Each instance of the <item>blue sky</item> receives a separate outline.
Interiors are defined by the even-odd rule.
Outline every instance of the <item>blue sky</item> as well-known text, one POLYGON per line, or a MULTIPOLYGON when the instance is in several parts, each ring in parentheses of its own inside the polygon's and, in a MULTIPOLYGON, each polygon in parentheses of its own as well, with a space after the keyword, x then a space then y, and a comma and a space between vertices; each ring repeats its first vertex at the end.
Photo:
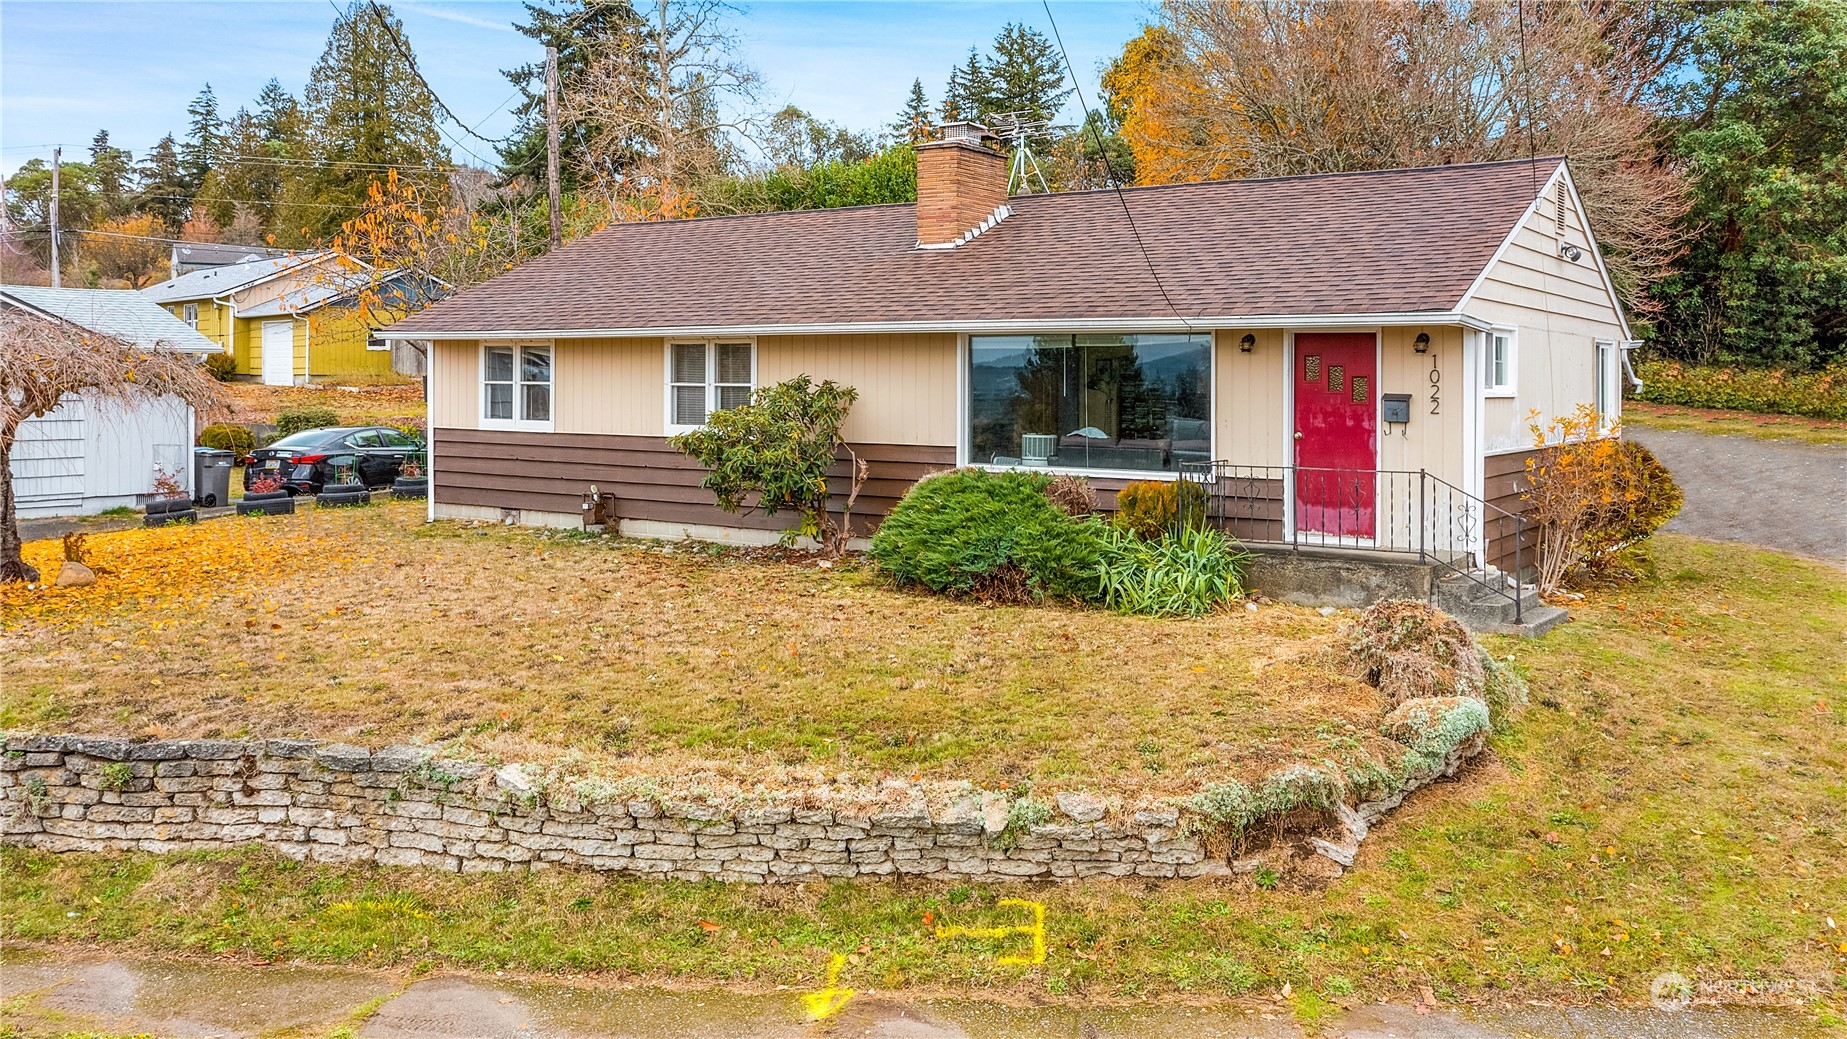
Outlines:
MULTIPOLYGON (((226 114, 249 102, 272 75, 298 95, 336 15, 328 0, 216 3, 89 3, 0 1, 0 170, 8 171, 62 143, 66 155, 81 159, 95 130, 107 127, 114 143, 140 153, 167 132, 183 135, 186 105, 210 81, 226 114)), ((756 0, 737 15, 745 59, 763 74, 767 108, 793 103, 820 117, 861 130, 891 121, 915 77, 921 77, 933 102, 939 99, 948 72, 974 44, 985 48, 1004 23, 1021 20, 1051 34, 1040 3, 756 0)), ((508 133, 511 87, 498 71, 543 56, 533 43, 509 28, 523 12, 519 3, 496 0, 401 0, 393 5, 433 87, 458 115, 492 139, 508 133)), ((1095 105, 1098 68, 1139 30, 1150 9, 1136 0, 1052 0, 1051 7, 1089 100, 1095 105)), ((493 150, 449 125, 450 134, 488 160, 493 150)), ((456 160, 470 158, 452 145, 456 160)))

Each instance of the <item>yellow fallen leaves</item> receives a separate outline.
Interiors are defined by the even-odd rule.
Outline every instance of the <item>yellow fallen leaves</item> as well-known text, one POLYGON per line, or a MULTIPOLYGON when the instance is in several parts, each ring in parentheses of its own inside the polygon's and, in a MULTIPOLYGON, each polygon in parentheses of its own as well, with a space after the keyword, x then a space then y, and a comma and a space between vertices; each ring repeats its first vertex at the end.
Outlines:
POLYGON ((354 557, 349 533, 314 523, 279 524, 271 520, 225 520, 93 534, 84 542, 88 561, 99 577, 87 587, 56 587, 55 580, 63 561, 61 542, 52 539, 25 544, 22 558, 41 572, 41 583, 36 588, 19 582, 0 585, 0 628, 35 622, 70 622, 128 609, 147 614, 188 610, 245 587, 255 576, 272 585, 310 569, 318 571, 341 565, 354 557))

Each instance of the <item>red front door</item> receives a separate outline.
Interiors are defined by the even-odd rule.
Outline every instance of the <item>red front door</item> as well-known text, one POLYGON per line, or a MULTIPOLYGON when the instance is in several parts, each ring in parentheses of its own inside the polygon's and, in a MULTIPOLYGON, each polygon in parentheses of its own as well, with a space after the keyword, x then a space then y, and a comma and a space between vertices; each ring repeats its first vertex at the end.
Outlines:
POLYGON ((1301 532, 1365 539, 1375 534, 1376 404, 1376 336, 1372 333, 1298 333, 1295 337, 1294 365, 1295 393, 1294 420, 1296 529, 1301 532))

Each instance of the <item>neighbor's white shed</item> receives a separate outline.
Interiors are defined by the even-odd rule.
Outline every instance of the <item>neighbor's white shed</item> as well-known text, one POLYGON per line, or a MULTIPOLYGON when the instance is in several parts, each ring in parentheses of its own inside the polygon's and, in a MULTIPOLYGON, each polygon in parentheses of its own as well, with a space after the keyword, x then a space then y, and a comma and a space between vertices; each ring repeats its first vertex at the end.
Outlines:
MULTIPOLYGON (((190 454, 197 421, 191 408, 174 397, 135 405, 70 396, 52 412, 21 424, 11 460, 17 511, 20 518, 97 513, 115 506, 139 506, 152 491, 157 467, 167 469, 191 490, 190 454)), ((61 320, 150 349, 172 349, 200 355, 221 352, 220 347, 133 290, 56 289, 33 286, 0 286, 0 305, 48 320, 61 320)))

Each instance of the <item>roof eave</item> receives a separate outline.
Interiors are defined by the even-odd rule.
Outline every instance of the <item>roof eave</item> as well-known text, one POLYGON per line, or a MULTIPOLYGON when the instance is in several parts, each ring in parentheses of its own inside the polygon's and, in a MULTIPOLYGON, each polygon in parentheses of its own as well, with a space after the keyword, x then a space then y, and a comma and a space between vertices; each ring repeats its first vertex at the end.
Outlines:
POLYGON ((1275 328, 1310 329, 1458 324, 1483 331, 1491 325, 1457 310, 1370 313, 1229 315, 1224 316, 1031 319, 672 326, 582 329, 475 329, 407 330, 392 326, 375 334, 385 340, 560 339, 666 337, 696 337, 876 333, 951 333, 1030 334, 1083 332, 1190 331, 1275 328))

